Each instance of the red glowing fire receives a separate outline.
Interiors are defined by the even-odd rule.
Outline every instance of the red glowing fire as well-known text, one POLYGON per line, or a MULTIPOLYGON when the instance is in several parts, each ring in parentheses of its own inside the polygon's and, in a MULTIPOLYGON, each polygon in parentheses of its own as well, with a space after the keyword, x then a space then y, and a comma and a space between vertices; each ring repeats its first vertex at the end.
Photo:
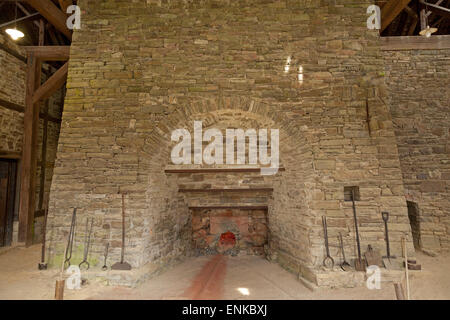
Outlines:
POLYGON ((234 246, 236 243, 236 238, 233 232, 228 231, 222 234, 221 233, 220 239, 219 241, 221 245, 234 246))

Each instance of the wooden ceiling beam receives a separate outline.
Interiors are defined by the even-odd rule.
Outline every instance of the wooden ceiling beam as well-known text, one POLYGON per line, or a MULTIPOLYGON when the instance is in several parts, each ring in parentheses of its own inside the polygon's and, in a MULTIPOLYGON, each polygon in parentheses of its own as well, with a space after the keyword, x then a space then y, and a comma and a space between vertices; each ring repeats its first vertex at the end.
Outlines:
POLYGON ((413 10, 408 6, 407 7, 406 5, 405 10, 410 17, 411 17, 412 21, 407 33, 408 36, 412 36, 413 35, 419 20, 419 17, 415 11, 413 10))
POLYGON ((384 6, 387 0, 379 0, 375 1, 375 4, 381 8, 384 6))
POLYGON ((29 54, 32 54, 42 61, 66 61, 69 59, 70 51, 70 46, 25 46, 21 47, 29 54))
MULTIPOLYGON (((31 14, 30 13, 21 3, 18 2, 16 3, 18 8, 24 13, 27 15, 31 14)), ((40 27, 38 22, 36 21, 34 21, 34 23, 38 29, 40 27)))
POLYGON ((60 45, 60 44, 56 36, 54 31, 53 30, 53 26, 49 24, 47 26, 47 31, 54 46, 55 45, 60 45))
POLYGON ((69 6, 73 4, 72 0, 58 0, 59 4, 61 8, 64 13, 67 13, 67 9, 69 6))
POLYGON ((381 10, 381 28, 380 32, 383 32, 411 1, 412 0, 389 0, 383 7, 381 10))
MULTIPOLYGON (((426 6, 429 11, 433 12, 438 15, 448 18, 450 18, 450 9, 443 7, 437 4, 432 4, 427 2, 423 0, 420 0, 420 3, 424 6, 426 6)), ((437 2, 440 3, 442 2, 437 2)))
POLYGON ((26 4, 27 3, 41 13, 42 17, 43 16, 69 39, 71 40, 72 36, 72 31, 68 29, 66 24, 67 16, 64 12, 60 9, 50 0, 26 0, 26 4))
POLYGON ((11 25, 16 24, 19 22, 25 21, 28 20, 32 20, 37 19, 40 14, 39 12, 34 12, 36 13, 29 14, 23 17, 21 17, 11 21, 9 21, 0 25, 0 29, 1 28, 11 25))

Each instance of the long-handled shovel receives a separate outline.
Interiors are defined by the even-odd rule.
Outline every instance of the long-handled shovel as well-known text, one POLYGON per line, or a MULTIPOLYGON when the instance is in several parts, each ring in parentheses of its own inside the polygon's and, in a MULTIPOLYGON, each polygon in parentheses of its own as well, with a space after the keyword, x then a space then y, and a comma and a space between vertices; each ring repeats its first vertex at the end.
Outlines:
POLYGON ((352 203, 354 219, 356 235, 357 247, 358 253, 358 257, 355 261, 355 270, 360 271, 366 271, 366 262, 362 259, 361 255, 361 251, 359 235, 357 219, 355 204, 355 194, 353 188, 352 190, 352 203))
POLYGON ((390 251, 390 247, 389 234, 388 228, 389 212, 384 211, 383 213, 382 211, 382 218, 384 222, 385 230, 386 253, 386 256, 382 256, 383 264, 387 270, 400 270, 399 264, 396 260, 396 256, 391 255, 390 251))
POLYGON ((373 248, 369 243, 368 248, 364 255, 366 259, 367 265, 369 266, 373 265, 378 266, 382 266, 382 260, 380 255, 378 251, 373 249, 373 248))
POLYGON ((114 270, 131 270, 131 266, 128 262, 124 262, 125 242, 125 194, 122 194, 122 240, 121 257, 121 261, 116 263, 112 265, 111 269, 114 270))

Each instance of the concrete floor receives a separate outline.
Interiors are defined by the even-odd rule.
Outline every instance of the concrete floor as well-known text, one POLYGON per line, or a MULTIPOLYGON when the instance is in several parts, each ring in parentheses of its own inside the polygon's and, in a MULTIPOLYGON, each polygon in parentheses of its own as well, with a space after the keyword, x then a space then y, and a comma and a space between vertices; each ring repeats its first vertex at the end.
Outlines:
MULTIPOLYGON (((395 299, 395 293, 392 284, 382 286, 381 290, 369 290, 365 288, 339 289, 320 289, 312 292, 297 281, 295 275, 289 273, 276 264, 259 257, 247 256, 234 257, 224 256, 190 258, 146 282, 137 288, 109 287, 95 282, 84 286, 79 290, 65 290, 65 299, 96 299, 100 300, 127 299, 228 299, 233 300, 254 299, 258 300, 263 299, 395 299)), ((55 282, 57 275, 57 271, 38 271, 37 266, 40 256, 40 245, 27 248, 19 247, 0 253, 0 299, 53 299, 55 282)), ((450 264, 450 256, 449 252, 433 259, 418 252, 417 257, 423 268, 422 272, 414 272, 411 281, 412 299, 450 299, 450 276, 448 272, 450 264)))

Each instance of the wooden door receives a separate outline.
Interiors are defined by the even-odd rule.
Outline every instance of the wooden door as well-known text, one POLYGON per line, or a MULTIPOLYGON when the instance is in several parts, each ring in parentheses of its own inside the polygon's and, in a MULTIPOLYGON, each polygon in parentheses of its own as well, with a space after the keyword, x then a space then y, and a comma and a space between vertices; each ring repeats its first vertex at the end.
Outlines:
POLYGON ((0 160, 0 247, 7 246, 11 244, 12 238, 12 233, 14 214, 15 193, 16 179, 16 162, 13 160, 0 160))

